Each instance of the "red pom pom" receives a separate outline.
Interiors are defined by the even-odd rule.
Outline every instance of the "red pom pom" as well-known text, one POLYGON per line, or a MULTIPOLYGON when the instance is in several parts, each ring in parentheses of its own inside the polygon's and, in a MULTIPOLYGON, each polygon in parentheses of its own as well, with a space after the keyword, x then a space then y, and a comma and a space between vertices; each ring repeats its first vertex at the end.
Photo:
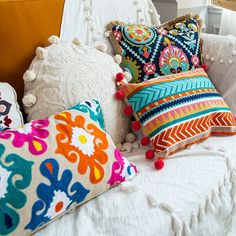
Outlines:
POLYGON ((125 112, 123 113, 127 116, 131 116, 133 114, 133 110, 131 106, 129 105, 130 106, 126 106, 123 111, 125 112))
POLYGON ((154 150, 150 149, 151 150, 147 150, 145 154, 146 155, 146 159, 148 159, 149 160, 154 158, 155 154, 154 150))
POLYGON ((124 74, 120 72, 121 73, 116 74, 116 82, 121 82, 125 77, 125 75, 124 74))
POLYGON ((206 71, 210 70, 209 69, 209 68, 206 64, 202 64, 201 67, 206 71))
POLYGON ((141 125, 139 121, 136 121, 132 122, 132 123, 131 127, 132 125, 132 130, 135 131, 139 131, 141 129, 141 125))
POLYGON ((157 170, 161 170, 164 166, 164 161, 161 159, 157 159, 154 163, 154 165, 157 170))
POLYGON ((143 137, 141 140, 142 147, 143 146, 148 146, 150 142, 150 138, 146 136, 147 137, 143 137))
POLYGON ((117 91, 115 95, 116 99, 119 100, 123 100, 125 97, 125 93, 121 90, 119 91, 117 91))

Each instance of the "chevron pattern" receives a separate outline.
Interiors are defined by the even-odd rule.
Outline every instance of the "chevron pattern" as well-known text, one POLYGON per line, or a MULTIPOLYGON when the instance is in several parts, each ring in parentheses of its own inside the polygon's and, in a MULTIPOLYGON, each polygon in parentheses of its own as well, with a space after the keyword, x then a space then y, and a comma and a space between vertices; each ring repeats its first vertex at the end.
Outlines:
POLYGON ((236 123, 234 115, 230 111, 228 106, 214 87, 207 75, 202 68, 183 73, 176 75, 162 77, 138 84, 121 84, 120 89, 125 93, 128 102, 132 107, 142 125, 145 135, 148 135, 159 156, 166 157, 172 154, 178 150, 205 139, 211 135, 229 135, 236 134, 236 123))

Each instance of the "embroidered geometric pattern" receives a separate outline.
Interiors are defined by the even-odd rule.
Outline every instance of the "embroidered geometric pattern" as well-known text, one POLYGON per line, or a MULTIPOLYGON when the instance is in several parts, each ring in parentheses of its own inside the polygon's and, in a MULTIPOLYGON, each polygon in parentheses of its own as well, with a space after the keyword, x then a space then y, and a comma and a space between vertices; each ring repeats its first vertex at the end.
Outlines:
POLYGON ((110 38, 116 50, 123 58, 121 65, 125 71, 131 73, 133 79, 132 79, 131 83, 139 83, 159 76, 180 73, 200 67, 201 63, 201 55, 200 38, 199 34, 201 27, 199 17, 186 15, 186 16, 178 18, 170 24, 159 27, 138 25, 125 25, 121 22, 112 22, 107 27, 110 32, 110 38))
POLYGON ((211 135, 230 135, 236 133, 236 126, 235 118, 227 105, 220 95, 216 90, 207 75, 203 69, 194 69, 196 70, 186 72, 179 74, 166 76, 154 79, 138 84, 129 84, 121 83, 120 88, 125 94, 127 101, 132 107, 136 117, 142 125, 145 135, 149 136, 153 145, 158 153, 159 157, 166 157, 178 150, 197 142, 205 139, 211 135))

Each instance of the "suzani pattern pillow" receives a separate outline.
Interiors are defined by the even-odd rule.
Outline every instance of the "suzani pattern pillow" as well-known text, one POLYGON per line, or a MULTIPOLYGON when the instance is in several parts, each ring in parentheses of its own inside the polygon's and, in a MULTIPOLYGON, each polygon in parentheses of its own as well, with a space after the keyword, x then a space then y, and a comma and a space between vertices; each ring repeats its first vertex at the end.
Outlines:
POLYGON ((178 74, 165 76, 157 78, 138 84, 123 82, 119 83, 120 92, 124 92, 126 102, 131 106, 138 123, 140 123, 145 137, 149 139, 154 148, 157 157, 165 158, 180 150, 185 148, 193 144, 204 140, 211 136, 231 135, 236 134, 236 121, 234 116, 227 105, 210 80, 204 70, 202 68, 178 74))
POLYGON ((109 33, 109 37, 117 53, 123 57, 121 65, 125 71, 127 71, 132 74, 132 79, 131 83, 137 83, 151 79, 159 76, 183 72, 200 67, 201 63, 201 44, 200 39, 201 21, 197 15, 189 14, 166 23, 159 27, 140 25, 131 25, 120 22, 112 22, 106 27, 109 33))
POLYGON ((17 102, 17 98, 15 90, 7 83, 0 83, 0 132, 13 128, 16 128, 22 125, 23 125, 23 120, 22 115, 19 109, 19 106, 17 102))
POLYGON ((81 103, 68 110, 41 120, 33 121, 20 128, 13 130, 8 130, 0 133, 0 235, 28 235, 69 210, 102 193, 114 186, 133 177, 137 171, 136 167, 130 163, 122 155, 116 148, 111 138, 104 129, 104 123, 99 103, 94 100, 90 100, 81 103))

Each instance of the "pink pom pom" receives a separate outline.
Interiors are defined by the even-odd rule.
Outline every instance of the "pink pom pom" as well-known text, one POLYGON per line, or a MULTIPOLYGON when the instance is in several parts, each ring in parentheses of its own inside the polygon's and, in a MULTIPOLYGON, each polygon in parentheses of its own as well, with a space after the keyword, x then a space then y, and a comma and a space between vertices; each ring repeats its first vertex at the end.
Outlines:
POLYGON ((132 130, 135 131, 139 131, 141 129, 141 125, 139 121, 134 121, 133 123, 132 121, 131 127, 132 125, 132 130))
POLYGON ((154 158, 155 154, 154 150, 150 149, 148 150, 147 150, 145 154, 147 160, 148 159, 149 160, 154 158))
POLYGON ((123 113, 127 116, 131 116, 133 114, 133 110, 131 106, 129 105, 130 106, 126 106, 123 111, 125 112, 123 113))
POLYGON ((115 95, 116 99, 119 100, 123 100, 125 97, 125 93, 121 90, 119 91, 117 91, 115 95))
POLYGON ((116 74, 116 82, 121 82, 125 77, 126 76, 122 73, 120 72, 116 74))
POLYGON ((142 147, 143 146, 148 146, 150 142, 150 138, 146 136, 147 137, 143 137, 141 140, 142 147))
POLYGON ((206 71, 210 70, 209 69, 209 68, 206 64, 202 64, 201 67, 206 71))
POLYGON ((161 170, 164 166, 164 161, 161 159, 157 159, 154 163, 154 165, 157 170, 161 170))

